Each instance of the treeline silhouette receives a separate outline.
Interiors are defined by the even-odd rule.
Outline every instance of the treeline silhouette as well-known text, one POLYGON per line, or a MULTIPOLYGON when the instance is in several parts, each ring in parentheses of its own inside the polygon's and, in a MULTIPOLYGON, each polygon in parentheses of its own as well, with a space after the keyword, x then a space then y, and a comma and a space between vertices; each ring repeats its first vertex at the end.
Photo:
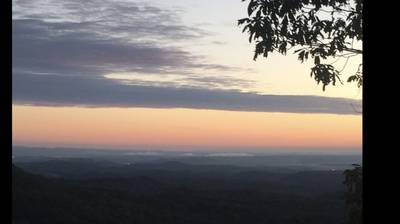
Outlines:
MULTIPOLYGON (((209 168, 170 163, 160 165, 156 168, 136 168, 141 171, 134 175, 128 175, 113 177, 105 175, 99 175, 93 178, 71 177, 50 177, 31 173, 13 165, 13 223, 34 223, 47 224, 64 223, 73 224, 132 223, 155 224, 159 223, 190 224, 258 223, 281 224, 285 223, 334 224, 345 222, 345 188, 343 184, 344 178, 342 171, 308 171, 291 173, 267 172, 260 170, 237 169, 232 173, 232 168, 222 166, 209 168)), ((70 169, 74 169, 71 164, 70 169)))

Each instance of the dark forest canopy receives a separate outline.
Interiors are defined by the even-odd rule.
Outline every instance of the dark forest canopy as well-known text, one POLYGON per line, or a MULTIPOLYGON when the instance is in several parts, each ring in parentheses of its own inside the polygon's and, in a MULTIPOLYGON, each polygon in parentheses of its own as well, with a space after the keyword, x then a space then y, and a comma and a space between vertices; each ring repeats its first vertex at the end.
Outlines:
MULTIPOLYGON (((347 65, 349 59, 358 55, 362 55, 363 51, 354 47, 355 42, 362 42, 362 19, 363 5, 362 0, 241 0, 248 1, 248 17, 239 20, 238 24, 243 27, 243 32, 249 33, 249 42, 255 42, 255 49, 254 60, 261 55, 267 58, 270 53, 276 52, 286 55, 287 51, 292 50, 298 55, 298 59, 302 62, 310 59, 314 61, 314 65, 311 69, 311 75, 318 83, 322 83, 324 91, 326 86, 330 84, 334 85, 338 82, 343 83, 340 77, 343 69, 338 70, 334 65, 336 61, 332 63, 327 63, 322 60, 326 59, 330 59, 334 58, 346 60, 343 68, 347 65)), ((357 72, 349 76, 347 82, 357 82, 357 86, 361 88, 363 80, 362 64, 359 64, 357 72)))
POLYGON ((53 166, 58 163, 35 162, 23 165, 27 168, 12 166, 13 196, 13 219, 16 224, 30 223, 51 224, 57 223, 74 224, 107 224, 111 223, 164 224, 172 223, 177 224, 241 224, 245 223, 260 224, 284 224, 288 223, 327 224, 345 223, 344 185, 342 171, 321 171, 273 172, 260 168, 252 169, 230 166, 198 166, 175 162, 126 166, 119 169, 111 166, 107 163, 100 169, 98 164, 87 177, 82 177, 81 173, 91 169, 94 163, 79 160, 82 168, 74 166, 76 161, 71 161, 57 168, 53 166), (28 166, 44 169, 52 172, 45 175, 34 174, 27 171, 28 166), (54 175, 64 171, 75 176, 54 175), (116 173, 112 177, 106 174, 111 170, 116 173))

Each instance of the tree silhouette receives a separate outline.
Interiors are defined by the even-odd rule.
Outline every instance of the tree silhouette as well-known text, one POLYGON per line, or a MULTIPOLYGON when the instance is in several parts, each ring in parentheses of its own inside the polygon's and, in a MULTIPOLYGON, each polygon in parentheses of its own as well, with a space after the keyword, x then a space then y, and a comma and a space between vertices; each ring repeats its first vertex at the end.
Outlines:
MULTIPOLYGON (((303 62, 309 59, 314 59, 314 65, 311 69, 311 75, 318 83, 322 83, 324 91, 326 86, 330 84, 335 85, 337 81, 343 83, 339 76, 347 65, 350 58, 359 55, 363 53, 362 49, 355 49, 354 42, 362 42, 362 15, 363 5, 362 0, 249 0, 248 9, 248 17, 238 20, 238 25, 243 26, 243 32, 249 33, 249 42, 255 41, 255 48, 254 61, 260 55, 267 58, 270 52, 276 52, 286 55, 287 51, 292 50, 298 55, 298 59, 303 62), (338 70, 332 65, 340 59, 346 60, 342 69, 338 70), (323 63, 323 60, 337 58, 337 60, 331 63, 323 63)), ((361 88, 363 80, 362 64, 359 64, 357 72, 351 75, 347 80, 349 82, 357 82, 357 86, 361 88)))
POLYGON ((344 184, 347 186, 346 197, 347 224, 362 224, 362 171, 362 167, 357 164, 353 164, 354 168, 350 169, 344 171, 345 179, 344 184))

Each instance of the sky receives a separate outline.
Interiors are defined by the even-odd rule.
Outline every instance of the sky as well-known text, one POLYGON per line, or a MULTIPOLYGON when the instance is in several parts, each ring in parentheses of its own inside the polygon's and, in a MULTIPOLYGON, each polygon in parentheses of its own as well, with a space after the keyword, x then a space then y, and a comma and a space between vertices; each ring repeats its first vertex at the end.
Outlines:
MULTIPOLYGON (((99 147, 138 149, 172 149, 189 150, 193 149, 268 148, 340 148, 352 150, 362 150, 362 116, 353 109, 361 106, 362 91, 353 83, 327 87, 325 92, 309 75, 311 62, 301 63, 294 54, 282 55, 276 54, 253 61, 254 45, 249 43, 247 34, 243 34, 237 24, 237 20, 246 16, 246 3, 230 0, 205 1, 185 0, 112 1, 108 0, 84 1, 68 0, 13 0, 12 56, 13 64, 12 82, 13 100, 13 145, 99 147)), ((346 65, 343 73, 354 74, 362 58, 355 58, 346 65)), ((338 61, 336 65, 341 68, 346 61, 338 61)))

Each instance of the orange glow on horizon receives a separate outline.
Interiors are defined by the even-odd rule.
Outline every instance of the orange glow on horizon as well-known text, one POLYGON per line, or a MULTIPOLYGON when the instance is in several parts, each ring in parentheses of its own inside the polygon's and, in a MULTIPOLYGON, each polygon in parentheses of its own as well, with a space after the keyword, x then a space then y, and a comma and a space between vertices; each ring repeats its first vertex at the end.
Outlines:
POLYGON ((212 110, 131 108, 88 108, 66 107, 45 107, 13 105, 13 144, 71 145, 82 145, 127 146, 142 145, 165 146, 231 147, 346 147, 361 148, 362 140, 362 116, 354 115, 308 114, 248 112, 220 111, 212 110))

